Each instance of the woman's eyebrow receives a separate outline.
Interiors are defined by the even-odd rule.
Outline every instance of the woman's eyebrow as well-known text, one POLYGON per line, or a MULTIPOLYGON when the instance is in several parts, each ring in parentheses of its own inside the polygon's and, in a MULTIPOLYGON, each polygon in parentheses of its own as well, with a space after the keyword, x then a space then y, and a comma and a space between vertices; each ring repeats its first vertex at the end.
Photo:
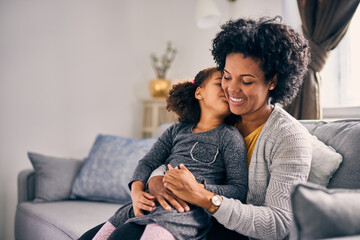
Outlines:
POLYGON ((242 74, 239 76, 243 77, 247 77, 246 76, 254 78, 256 77, 250 74, 242 74))
MULTIPOLYGON (((249 77, 256 78, 254 75, 250 74, 241 74, 240 77, 244 77, 248 76, 249 77)), ((224 71, 225 72, 231 75, 225 68, 224 71)))

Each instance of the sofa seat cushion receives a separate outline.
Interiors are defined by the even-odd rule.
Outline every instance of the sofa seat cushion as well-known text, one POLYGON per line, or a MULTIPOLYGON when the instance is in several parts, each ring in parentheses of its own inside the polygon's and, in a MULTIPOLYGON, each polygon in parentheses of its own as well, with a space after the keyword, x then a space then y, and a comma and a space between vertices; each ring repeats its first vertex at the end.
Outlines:
POLYGON ((33 202, 24 202, 18 205, 17 208, 15 223, 15 230, 17 233, 17 240, 34 239, 40 240, 43 239, 61 240, 66 239, 77 239, 85 232, 95 226, 105 221, 115 213, 115 211, 122 205, 118 204, 97 202, 81 201, 60 201, 58 202, 35 203, 33 202))

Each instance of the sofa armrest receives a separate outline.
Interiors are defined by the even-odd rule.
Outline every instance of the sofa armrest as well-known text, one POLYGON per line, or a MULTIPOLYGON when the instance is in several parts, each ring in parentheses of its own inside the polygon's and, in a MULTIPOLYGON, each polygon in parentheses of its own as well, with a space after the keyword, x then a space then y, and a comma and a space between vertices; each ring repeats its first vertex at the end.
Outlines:
POLYGON ((18 204, 22 202, 29 201, 33 200, 35 196, 35 171, 32 169, 25 169, 27 170, 22 170, 18 175, 18 204))

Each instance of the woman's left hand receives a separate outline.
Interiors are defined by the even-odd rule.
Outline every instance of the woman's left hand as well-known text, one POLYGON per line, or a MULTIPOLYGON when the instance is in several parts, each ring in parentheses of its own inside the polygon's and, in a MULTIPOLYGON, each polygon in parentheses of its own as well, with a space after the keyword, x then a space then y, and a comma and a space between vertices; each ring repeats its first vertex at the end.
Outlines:
POLYGON ((163 179, 164 186, 168 189, 175 195, 185 201, 193 204, 197 204, 197 195, 201 193, 204 189, 203 185, 198 183, 195 178, 193 174, 182 164, 180 164, 180 168, 177 167, 173 168, 169 163, 168 167, 169 169, 166 173, 163 179))

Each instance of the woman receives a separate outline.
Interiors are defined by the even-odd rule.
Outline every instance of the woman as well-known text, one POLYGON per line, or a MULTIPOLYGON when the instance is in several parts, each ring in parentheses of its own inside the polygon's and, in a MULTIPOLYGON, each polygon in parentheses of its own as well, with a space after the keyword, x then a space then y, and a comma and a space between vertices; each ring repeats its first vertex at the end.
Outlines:
MULTIPOLYGON (((226 227, 249 237, 259 239, 282 239, 286 237, 290 230, 292 215, 290 203, 290 194, 291 188, 297 181, 306 181, 310 170, 311 160, 311 147, 308 140, 309 133, 293 118, 275 103, 288 104, 296 95, 307 67, 309 59, 309 48, 305 39, 288 27, 280 23, 275 19, 261 19, 257 21, 240 19, 223 25, 221 30, 214 39, 212 53, 216 62, 223 71, 222 86, 229 104, 231 112, 242 117, 235 125, 244 137, 247 148, 249 168, 249 188, 246 204, 236 200, 224 197, 213 215, 217 221, 226 227)), ((178 197, 187 202, 208 209, 212 206, 211 199, 214 193, 200 187, 192 181, 191 174, 184 165, 179 169, 168 170, 164 178, 165 187, 178 197)))
MULTIPOLYGON (((308 140, 309 134, 303 126, 284 111, 277 103, 284 105, 290 103, 297 93, 307 70, 307 66, 310 60, 308 43, 304 38, 289 27, 279 22, 278 18, 272 19, 263 19, 256 20, 239 19, 225 23, 213 41, 212 53, 216 63, 223 72, 222 86, 229 104, 231 112, 241 117, 236 126, 244 137, 247 149, 249 166, 248 187, 248 194, 245 204, 233 199, 222 197, 215 205, 211 201, 215 193, 201 188, 192 179, 192 174, 184 166, 168 171, 165 177, 157 176, 150 179, 148 184, 150 193, 155 196, 159 203, 165 208, 169 203, 181 211, 185 206, 179 198, 206 209, 215 208, 213 216, 220 224, 250 238, 263 239, 284 239, 289 234, 292 216, 290 201, 290 195, 291 187, 297 182, 307 180, 311 163, 311 147, 308 140)), ((225 239, 236 239, 231 237, 225 238, 224 229, 215 229, 208 234, 208 239, 216 239, 218 235, 225 239)), ((133 231, 134 227, 128 226, 133 231)))

